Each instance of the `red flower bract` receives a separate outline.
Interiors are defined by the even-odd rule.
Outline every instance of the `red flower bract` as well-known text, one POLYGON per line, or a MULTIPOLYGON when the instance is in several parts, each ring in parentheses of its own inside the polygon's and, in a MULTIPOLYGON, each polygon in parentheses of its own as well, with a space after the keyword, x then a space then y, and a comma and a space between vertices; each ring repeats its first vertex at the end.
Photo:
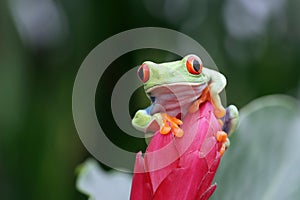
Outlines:
POLYGON ((141 151, 137 154, 134 172, 130 200, 148 200, 152 199, 157 200, 163 199, 186 200, 190 200, 197 199, 204 200, 209 198, 216 188, 216 184, 211 185, 220 161, 221 156, 220 151, 222 144, 216 140, 216 133, 221 130, 221 126, 213 113, 213 107, 210 102, 204 102, 200 107, 198 111, 187 115, 183 120, 182 128, 184 132, 184 137, 178 138, 171 134, 163 135, 158 132, 155 133, 149 145, 143 159, 141 151))

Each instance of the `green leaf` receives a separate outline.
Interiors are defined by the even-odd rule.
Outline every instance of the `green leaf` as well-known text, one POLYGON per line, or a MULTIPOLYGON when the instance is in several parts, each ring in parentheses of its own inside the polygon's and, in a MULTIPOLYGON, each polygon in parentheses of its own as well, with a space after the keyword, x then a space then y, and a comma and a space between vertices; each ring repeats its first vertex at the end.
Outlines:
POLYGON ((92 159, 88 159, 88 160, 79 166, 76 170, 79 174, 76 184, 77 189, 90 197, 89 200, 96 200, 117 199, 129 199, 131 184, 131 176, 120 172, 106 172, 102 169, 101 169, 96 161, 92 159))
POLYGON ((299 103, 293 98, 281 95, 273 95, 258 99, 254 101, 240 111, 240 124, 237 130, 231 138, 231 146, 225 154, 223 158, 215 179, 218 185, 214 195, 211 199, 221 200, 232 200, 239 199, 248 200, 258 199, 262 200, 277 199, 299 199, 300 193, 300 172, 299 168, 300 162, 299 150, 300 134, 300 126, 299 103))

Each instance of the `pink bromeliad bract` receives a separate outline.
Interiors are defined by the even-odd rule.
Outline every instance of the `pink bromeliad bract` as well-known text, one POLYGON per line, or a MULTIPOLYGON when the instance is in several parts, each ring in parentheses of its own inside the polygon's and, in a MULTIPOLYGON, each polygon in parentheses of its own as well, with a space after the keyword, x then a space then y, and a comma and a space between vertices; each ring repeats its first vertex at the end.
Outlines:
POLYGON ((209 198, 213 193, 216 188, 216 184, 212 184, 214 176, 219 165, 222 154, 222 140, 227 139, 222 137, 221 125, 215 116, 213 106, 208 101, 200 105, 199 110, 193 113, 189 113, 183 120, 183 124, 181 127, 184 132, 184 137, 175 137, 174 134, 162 134, 158 131, 155 133, 143 157, 141 152, 137 153, 130 199, 133 200, 159 200, 163 199, 182 200, 204 200, 209 198))

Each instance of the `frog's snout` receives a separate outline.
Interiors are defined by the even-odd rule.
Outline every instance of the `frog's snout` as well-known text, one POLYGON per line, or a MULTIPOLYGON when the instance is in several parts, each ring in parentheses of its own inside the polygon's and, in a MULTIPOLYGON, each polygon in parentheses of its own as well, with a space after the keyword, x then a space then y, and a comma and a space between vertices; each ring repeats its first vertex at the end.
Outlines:
POLYGON ((144 63, 138 68, 137 73, 137 74, 140 80, 144 83, 148 81, 149 79, 149 75, 150 71, 148 65, 145 63, 144 63))

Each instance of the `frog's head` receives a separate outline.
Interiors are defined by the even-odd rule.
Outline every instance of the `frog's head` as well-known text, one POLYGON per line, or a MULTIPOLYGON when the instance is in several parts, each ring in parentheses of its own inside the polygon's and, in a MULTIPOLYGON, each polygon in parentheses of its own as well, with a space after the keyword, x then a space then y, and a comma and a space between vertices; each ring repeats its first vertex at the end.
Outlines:
POLYGON ((207 83, 210 79, 202 72, 203 64, 201 60, 198 56, 194 55, 186 55, 182 60, 171 62, 157 64, 149 61, 144 62, 139 68, 137 72, 139 78, 144 84, 144 88, 147 93, 156 88, 163 86, 174 85, 174 84, 179 85, 187 86, 194 85, 201 85, 207 83))

